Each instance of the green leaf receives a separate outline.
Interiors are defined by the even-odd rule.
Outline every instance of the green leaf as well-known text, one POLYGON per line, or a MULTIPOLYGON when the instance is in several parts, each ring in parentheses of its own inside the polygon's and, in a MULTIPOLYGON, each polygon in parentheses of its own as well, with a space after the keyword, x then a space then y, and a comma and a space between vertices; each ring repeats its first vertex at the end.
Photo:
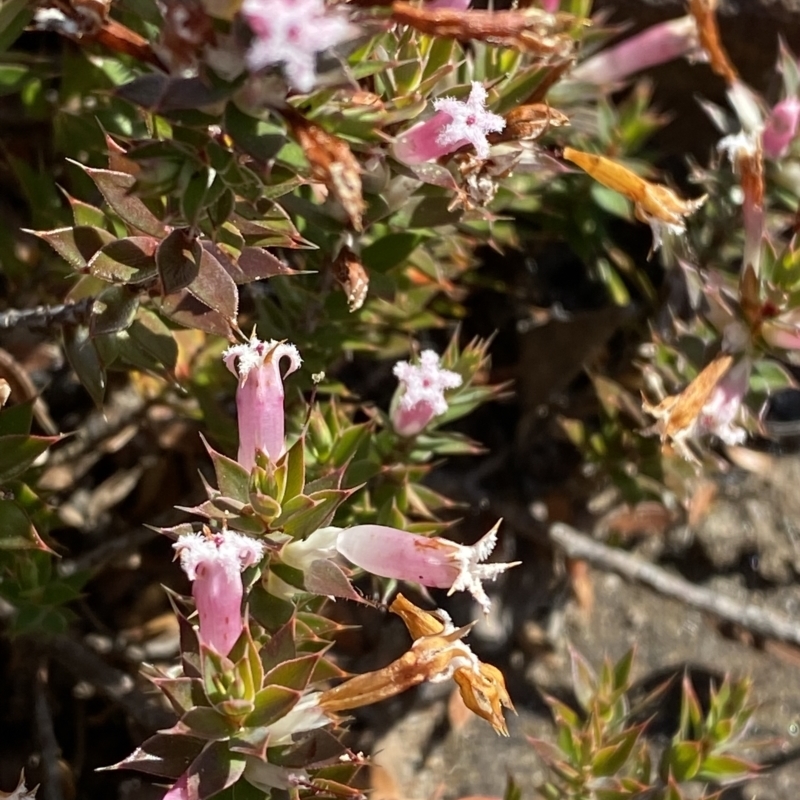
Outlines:
POLYGON ((105 368, 100 358, 87 326, 77 326, 75 327, 65 327, 63 331, 64 347, 67 358, 82 384, 87 390, 95 403, 98 407, 102 406, 107 383, 105 368))
POLYGON ((592 759, 592 773, 597 777, 615 775, 623 768, 642 732, 642 727, 640 726, 625 732, 617 743, 597 750, 592 759))
POLYGON ((33 17, 34 8, 28 0, 7 0, 0 7, 0 53, 5 52, 14 43, 33 17))
POLYGON ((374 430, 374 424, 370 422, 350 426, 341 433, 337 438, 332 449, 330 459, 332 463, 338 467, 342 467, 354 456, 358 449, 374 430))
POLYGON ((306 688, 321 657, 320 652, 301 656, 284 662, 280 664, 267 673, 264 679, 264 686, 276 685, 302 691, 306 688))
POLYGON ((205 707, 195 707, 186 712, 181 719, 180 724, 187 733, 198 738, 209 740, 222 740, 227 738, 236 731, 236 726, 225 717, 213 708, 205 707))
POLYGON ((140 301, 139 294, 133 292, 124 286, 111 286, 100 294, 94 304, 89 327, 92 336, 98 336, 125 330, 132 324, 138 310, 140 301))
POLYGON ((719 782, 724 782, 749 776, 754 776, 760 769, 759 765, 734 756, 723 754, 711 754, 704 759, 697 774, 697 779, 719 782))
POLYGON ((304 438, 301 437, 292 447, 285 456, 286 472, 286 483, 281 501, 284 503, 302 494, 305 484, 305 447, 304 438))
MULTIPOLYGON (((0 550, 37 549, 52 552, 40 537, 28 515, 14 500, 6 499, 0 499, 0 550)), ((4 439, 0 438, 0 447, 4 439)))
POLYGON ((664 754, 666 763, 669 769, 669 774, 679 782, 693 779, 698 773, 702 760, 702 743, 693 741, 673 742, 664 754))
POLYGON ((154 312, 144 308, 140 308, 137 317, 128 330, 128 334, 132 342, 154 359, 171 373, 176 366, 178 354, 178 347, 172 332, 154 312))
MULTIPOLYGON (((312 499, 314 506, 290 516, 283 522, 282 527, 286 533, 296 539, 303 539, 318 529, 330 524, 337 508, 352 494, 352 490, 326 490, 315 493, 312 499)), ((286 515, 285 509, 281 519, 286 515)), ((276 525, 280 524, 279 520, 276 525)))
POLYGON ((429 237, 421 233, 414 233, 405 231, 383 235, 361 251, 361 261, 369 271, 385 272, 405 262, 418 246, 429 237))
POLYGON ((49 446, 60 440, 61 437, 55 436, 48 437, 13 434, 0 437, 0 485, 20 475, 28 469, 39 456, 47 450, 49 446))
POLYGON ((250 502, 250 494, 249 490, 250 476, 246 469, 234 460, 215 451, 201 435, 204 444, 212 460, 217 478, 217 483, 219 490, 224 496, 232 498, 246 504, 250 502))
POLYGON ((285 133, 277 124, 262 121, 242 112, 234 102, 229 102, 226 108, 224 118, 224 126, 226 131, 231 137, 238 148, 262 162, 266 162, 274 158, 286 142, 287 138, 285 133))
POLYGON ((0 436, 12 434, 25 435, 29 434, 32 421, 34 399, 12 406, 3 407, 0 411, 0 436))
POLYGON ((249 727, 267 726, 284 717, 296 704, 301 696, 301 692, 282 686, 268 686, 256 693, 255 704, 255 710, 245 719, 245 725, 249 727))
POLYGON ((630 675, 635 653, 635 648, 631 647, 622 657, 613 668, 613 681, 614 689, 620 691, 626 691, 629 687, 630 675))
POLYGON ((576 651, 576 650, 572 649, 570 651, 573 689, 577 699, 582 708, 586 711, 590 709, 592 702, 597 691, 597 677, 593 670, 586 660, 576 651))

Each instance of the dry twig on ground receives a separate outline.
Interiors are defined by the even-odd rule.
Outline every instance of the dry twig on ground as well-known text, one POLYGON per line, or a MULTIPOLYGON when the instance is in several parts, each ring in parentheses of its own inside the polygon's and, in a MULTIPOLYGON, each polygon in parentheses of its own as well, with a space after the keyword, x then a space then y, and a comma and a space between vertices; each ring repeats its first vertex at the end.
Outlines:
POLYGON ((610 570, 629 580, 640 582, 667 596, 677 599, 699 610, 704 611, 761 635, 783 640, 800 646, 800 622, 780 612, 736 600, 717 591, 696 585, 632 554, 596 541, 564 524, 556 523, 550 529, 550 539, 561 547, 569 557, 585 560, 603 569, 610 570))

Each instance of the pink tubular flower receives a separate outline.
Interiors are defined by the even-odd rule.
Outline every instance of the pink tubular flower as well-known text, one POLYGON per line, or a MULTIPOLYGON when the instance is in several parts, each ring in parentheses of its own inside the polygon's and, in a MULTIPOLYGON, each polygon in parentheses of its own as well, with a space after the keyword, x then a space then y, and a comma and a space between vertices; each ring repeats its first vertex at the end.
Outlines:
POLYGON ((407 437, 418 435, 430 422, 433 418, 446 412, 448 404, 444 394, 445 390, 456 388, 462 384, 462 377, 456 373, 442 368, 437 354, 431 350, 421 352, 418 366, 405 361, 396 363, 393 372, 400 382, 399 396, 393 404, 391 415, 393 427, 399 435, 407 437))
POLYGON ((800 99, 793 97, 789 97, 774 106, 762 135, 762 143, 765 156, 772 159, 777 159, 785 154, 796 135, 800 124, 800 99))
POLYGON ((179 555, 182 568, 193 583, 192 591, 198 613, 200 638, 207 645, 226 657, 243 629, 241 605, 243 596, 241 573, 245 568, 259 562, 265 553, 262 543, 245 535, 229 531, 219 533, 211 534, 192 533, 182 536, 173 546, 179 555))
POLYGON ((716 385, 697 418, 694 431, 697 435, 712 434, 728 444, 740 444, 746 440, 747 432, 737 422, 742 403, 749 387, 751 364, 747 358, 743 358, 732 366, 716 385))
POLYGON ((238 462, 250 472, 255 465, 255 456, 258 451, 263 451, 272 462, 276 462, 285 452, 284 390, 279 365, 280 360, 285 357, 290 360, 286 376, 299 368, 302 360, 296 347, 289 343, 273 341, 263 342, 253 337, 249 343, 228 348, 223 354, 223 358, 230 371, 238 377, 239 383, 236 396, 239 434, 238 462))
POLYGON ((571 75, 574 79, 598 85, 611 85, 619 83, 635 73, 680 57, 699 53, 699 41, 696 25, 692 16, 688 15, 654 25, 618 44, 606 49, 591 57, 575 69, 571 75))
POLYGON ((451 594, 457 591, 469 591, 486 613, 490 612, 490 601, 482 586, 483 580, 494 580, 497 576, 520 562, 483 564, 496 546, 499 523, 474 545, 464 546, 439 537, 426 537, 387 526, 367 524, 343 530, 337 540, 337 551, 358 567, 378 576, 419 583, 427 587, 448 588, 451 594))
POLYGON ((246 57, 249 70, 257 71, 271 64, 282 63, 284 72, 290 85, 299 91, 307 92, 312 89, 316 80, 316 58, 317 54, 352 37, 355 30, 344 16, 337 12, 327 10, 323 0, 244 0, 240 11, 255 35, 246 57))
POLYGON ((398 137, 394 145, 394 155, 398 160, 411 165, 423 163, 454 152, 467 144, 472 144, 481 160, 489 157, 488 133, 503 131, 506 121, 500 116, 486 110, 487 92, 481 83, 473 80, 470 94, 466 102, 452 98, 441 98, 434 101, 435 114, 429 119, 413 127, 398 137))

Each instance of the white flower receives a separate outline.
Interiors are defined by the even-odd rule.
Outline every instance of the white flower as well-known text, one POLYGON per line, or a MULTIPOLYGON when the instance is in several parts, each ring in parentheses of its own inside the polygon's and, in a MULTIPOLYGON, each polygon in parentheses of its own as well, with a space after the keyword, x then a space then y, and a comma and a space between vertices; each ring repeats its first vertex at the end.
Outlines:
POLYGON ((316 54, 353 37, 354 29, 341 13, 327 9, 323 0, 244 0, 241 11, 254 33, 254 38, 246 57, 249 68, 254 72, 272 64, 282 63, 287 80, 292 86, 300 91, 307 92, 312 89, 316 80, 316 54))
POLYGON ((486 110, 487 91, 481 83, 473 80, 471 92, 466 102, 452 98, 441 98, 434 101, 434 108, 449 115, 452 119, 438 134, 437 141, 439 145, 456 148, 462 146, 468 142, 473 145, 478 156, 485 160, 489 154, 489 144, 486 137, 489 132, 501 132, 505 126, 505 120, 500 116, 486 110))

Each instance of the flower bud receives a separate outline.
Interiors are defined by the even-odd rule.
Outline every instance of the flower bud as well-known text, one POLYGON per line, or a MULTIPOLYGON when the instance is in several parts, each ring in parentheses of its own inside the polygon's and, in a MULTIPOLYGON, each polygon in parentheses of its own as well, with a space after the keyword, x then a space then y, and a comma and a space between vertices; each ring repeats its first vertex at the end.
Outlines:
POLYGON ((241 572, 247 567, 259 562, 265 553, 262 543, 245 535, 225 530, 219 533, 193 533, 182 536, 173 546, 179 555, 181 566, 193 584, 192 591, 199 619, 199 630, 201 641, 226 657, 243 630, 242 610, 243 586, 241 572))
POLYGON ((399 435, 408 437, 416 435, 426 428, 433 418, 446 412, 448 407, 444 392, 448 389, 456 388, 462 384, 462 377, 455 372, 441 368, 439 356, 433 350, 425 350, 421 355, 417 365, 405 361, 396 363, 393 372, 400 382, 398 393, 393 404, 391 415, 393 427, 399 435))
POLYGON ((793 97, 789 97, 774 106, 762 135, 762 143, 765 156, 772 159, 780 158, 785 154, 797 133, 800 122, 800 99, 793 97))
POLYGON ((278 362, 284 357, 289 359, 288 375, 298 369, 302 362, 296 347, 292 344, 271 340, 265 343, 254 337, 247 344, 230 347, 222 355, 228 369, 236 375, 239 381, 236 395, 239 435, 238 461, 246 470, 251 471, 255 465, 256 452, 263 451, 274 464, 285 452, 284 389, 278 362))

